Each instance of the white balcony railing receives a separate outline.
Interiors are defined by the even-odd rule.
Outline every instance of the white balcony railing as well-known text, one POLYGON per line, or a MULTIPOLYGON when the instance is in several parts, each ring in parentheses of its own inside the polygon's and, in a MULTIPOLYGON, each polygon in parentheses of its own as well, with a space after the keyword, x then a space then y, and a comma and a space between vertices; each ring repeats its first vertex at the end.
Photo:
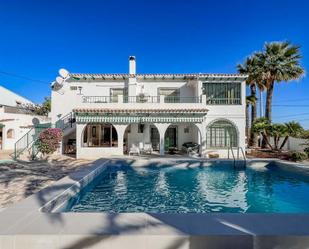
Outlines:
MULTIPOLYGON (((120 95, 116 96, 83 96, 82 98, 82 102, 85 103, 203 103, 203 96, 197 97, 189 97, 167 96, 162 96, 164 95, 158 96, 125 96, 120 95)), ((205 98, 205 104, 206 102, 206 96, 204 96, 205 98)))

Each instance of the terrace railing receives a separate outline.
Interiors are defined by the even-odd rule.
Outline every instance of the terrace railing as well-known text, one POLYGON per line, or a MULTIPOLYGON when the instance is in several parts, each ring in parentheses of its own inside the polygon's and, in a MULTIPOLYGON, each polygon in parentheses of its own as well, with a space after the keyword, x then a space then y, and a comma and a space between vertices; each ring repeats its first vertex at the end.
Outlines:
POLYGON ((75 113, 70 113, 66 115, 61 118, 57 121, 56 120, 55 127, 56 128, 58 128, 62 130, 63 131, 69 127, 72 128, 74 123, 76 122, 76 120, 74 114, 75 113))
POLYGON ((117 96, 83 96, 83 103, 118 103, 116 102, 125 103, 160 103, 161 101, 165 103, 202 103, 202 98, 201 96, 197 97, 190 97, 168 96, 124 96, 121 95, 117 96))
POLYGON ((83 103, 105 103, 118 102, 118 97, 116 100, 115 97, 107 96, 83 96, 83 100, 82 98, 83 103))
MULTIPOLYGON (((49 123, 45 124, 42 124, 32 128, 22 137, 15 143, 14 147, 14 151, 12 155, 12 157, 16 160, 23 152, 27 150, 31 151, 31 155, 32 159, 34 159, 38 153, 37 146, 38 137, 42 131, 48 128, 50 128, 53 126, 49 123)), ((55 123, 55 128, 58 128, 64 131, 68 128, 72 128, 74 123, 75 123, 75 117, 73 113, 70 113, 64 116, 55 123)))
POLYGON ((164 102, 167 103, 200 103, 202 102, 202 98, 200 97, 188 97, 172 96, 165 96, 164 98, 164 102))
POLYGON ((240 105, 241 103, 241 99, 239 98, 207 98, 206 104, 207 103, 209 105, 240 105))
POLYGON ((126 103, 160 103, 160 97, 158 96, 123 96, 123 102, 126 103))
POLYGON ((36 141, 40 133, 44 130, 51 127, 51 124, 49 123, 47 124, 45 124, 39 125, 30 129, 30 130, 15 143, 14 148, 13 158, 16 159, 27 149, 36 141))

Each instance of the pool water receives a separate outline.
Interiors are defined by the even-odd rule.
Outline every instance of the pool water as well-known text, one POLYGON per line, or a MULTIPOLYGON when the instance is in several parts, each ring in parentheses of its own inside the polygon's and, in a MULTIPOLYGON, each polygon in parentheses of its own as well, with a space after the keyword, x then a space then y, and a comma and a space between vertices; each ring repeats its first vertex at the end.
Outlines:
POLYGON ((121 213, 138 212, 161 213, 207 213, 211 212, 248 213, 309 213, 309 180, 308 176, 296 174, 271 165, 264 168, 255 169, 248 167, 244 169, 236 169, 229 163, 221 163, 210 166, 194 167, 177 167, 173 166, 157 167, 153 166, 133 168, 128 166, 110 167, 80 193, 77 197, 72 199, 67 207, 66 212, 98 212, 121 213))

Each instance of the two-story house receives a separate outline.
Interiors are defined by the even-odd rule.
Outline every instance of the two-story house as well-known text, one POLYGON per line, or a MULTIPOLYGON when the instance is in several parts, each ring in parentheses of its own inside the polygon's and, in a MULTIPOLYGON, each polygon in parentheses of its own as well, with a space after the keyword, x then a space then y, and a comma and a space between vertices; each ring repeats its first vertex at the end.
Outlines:
POLYGON ((222 157, 226 156, 228 147, 245 147, 245 75, 233 74, 208 74, 204 73, 190 74, 136 74, 136 59, 133 55, 129 59, 129 74, 92 74, 72 73, 62 70, 61 75, 52 85, 52 122, 65 126, 62 147, 63 154, 76 151, 77 158, 95 158, 113 155, 122 155, 130 152, 135 147, 142 149, 146 146, 161 155, 168 153, 176 153, 186 147, 198 145, 198 155, 205 157, 210 153, 217 153, 222 157), (68 119, 72 124, 67 125, 68 119))

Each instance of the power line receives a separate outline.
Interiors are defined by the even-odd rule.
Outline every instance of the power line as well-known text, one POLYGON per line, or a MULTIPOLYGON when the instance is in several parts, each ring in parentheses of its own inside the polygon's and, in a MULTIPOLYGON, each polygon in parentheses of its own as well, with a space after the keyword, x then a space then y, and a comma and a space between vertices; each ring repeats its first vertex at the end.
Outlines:
POLYGON ((0 74, 2 74, 14 77, 19 78, 26 80, 33 81, 31 82, 36 82, 50 85, 50 82, 45 81, 36 79, 33 79, 29 77, 20 75, 13 73, 2 71, 0 71, 0 74))
POLYGON ((289 117, 300 116, 309 115, 309 113, 301 113, 297 114, 285 115, 282 115, 274 117, 275 118, 282 118, 289 117))
POLYGON ((309 107, 309 103, 308 105, 282 105, 278 104, 280 105, 276 104, 272 106, 279 107, 309 107))
POLYGON ((292 99, 288 100, 283 100, 277 101, 279 102, 274 101, 274 104, 288 103, 293 102, 291 103, 296 102, 298 102, 309 101, 309 98, 302 98, 304 99, 300 99, 290 100, 292 99))

